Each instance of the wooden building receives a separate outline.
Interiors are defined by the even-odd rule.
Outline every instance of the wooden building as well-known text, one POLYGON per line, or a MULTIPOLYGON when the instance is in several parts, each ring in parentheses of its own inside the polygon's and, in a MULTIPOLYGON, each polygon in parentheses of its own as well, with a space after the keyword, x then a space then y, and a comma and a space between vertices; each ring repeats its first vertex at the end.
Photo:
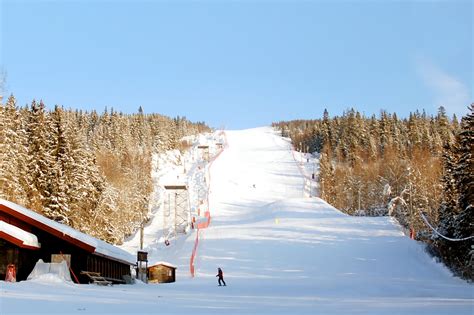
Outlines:
POLYGON ((69 262, 72 272, 71 279, 77 279, 81 283, 88 283, 91 279, 80 272, 96 272, 112 283, 125 283, 131 276, 131 266, 135 266, 135 257, 124 250, 78 231, 70 227, 51 220, 35 212, 8 201, 0 199, 0 279, 4 280, 8 264, 15 264, 17 281, 26 280, 38 260, 41 259, 45 262, 51 262, 57 260, 58 256, 69 262))
POLYGON ((171 283, 176 281, 176 271, 177 267, 173 265, 166 262, 158 262, 153 265, 148 267, 148 283, 171 283))

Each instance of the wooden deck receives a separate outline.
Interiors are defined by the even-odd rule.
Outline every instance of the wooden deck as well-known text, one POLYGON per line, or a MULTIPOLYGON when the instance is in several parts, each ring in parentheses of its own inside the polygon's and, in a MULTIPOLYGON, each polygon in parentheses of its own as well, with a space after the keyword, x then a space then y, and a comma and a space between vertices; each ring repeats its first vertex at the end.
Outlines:
POLYGON ((113 283, 113 282, 108 280, 105 278, 101 276, 99 272, 81 271, 81 274, 85 275, 90 279, 90 283, 94 283, 94 284, 106 286, 114 284, 113 283))

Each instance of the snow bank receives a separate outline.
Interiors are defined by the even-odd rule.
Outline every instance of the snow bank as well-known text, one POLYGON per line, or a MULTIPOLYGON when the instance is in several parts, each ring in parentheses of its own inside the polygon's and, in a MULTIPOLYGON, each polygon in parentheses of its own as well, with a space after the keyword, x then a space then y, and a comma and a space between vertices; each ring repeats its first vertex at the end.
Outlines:
POLYGON ((36 263, 34 268, 26 280, 31 280, 45 283, 54 282, 72 282, 69 269, 65 260, 60 263, 45 263, 41 259, 36 263))
POLYGON ((3 232, 23 242, 23 245, 29 246, 31 247, 40 248, 40 245, 38 241, 37 236, 33 234, 23 230, 22 229, 7 223, 1 220, 0 221, 0 232, 3 232))

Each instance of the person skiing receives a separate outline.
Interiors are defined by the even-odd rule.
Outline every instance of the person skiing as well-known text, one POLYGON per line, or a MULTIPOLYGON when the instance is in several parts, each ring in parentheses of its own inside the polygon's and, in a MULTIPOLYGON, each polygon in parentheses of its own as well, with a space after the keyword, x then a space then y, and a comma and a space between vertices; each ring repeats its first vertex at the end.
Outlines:
POLYGON ((219 286, 223 285, 221 283, 221 280, 225 287, 226 285, 226 284, 223 278, 223 272, 221 268, 219 266, 218 270, 218 274, 215 276, 218 277, 218 282, 219 286))

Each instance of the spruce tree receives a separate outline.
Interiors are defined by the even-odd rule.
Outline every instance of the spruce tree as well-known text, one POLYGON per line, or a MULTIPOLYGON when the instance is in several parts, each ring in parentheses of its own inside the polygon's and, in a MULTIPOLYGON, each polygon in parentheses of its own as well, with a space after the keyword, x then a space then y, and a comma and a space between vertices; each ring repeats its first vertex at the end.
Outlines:
POLYGON ((51 115, 51 149, 50 153, 51 159, 51 165, 47 176, 48 180, 43 203, 44 206, 43 211, 46 216, 61 223, 69 224, 69 206, 67 194, 68 190, 66 172, 70 163, 70 151, 66 128, 66 124, 63 111, 59 106, 55 106, 55 110, 51 115))
POLYGON ((27 189, 28 207, 41 211, 43 210, 43 204, 49 183, 49 171, 53 163, 50 154, 51 144, 49 118, 45 110, 45 106, 41 100, 40 103, 33 101, 28 116, 27 128, 28 145, 28 164, 27 189))

